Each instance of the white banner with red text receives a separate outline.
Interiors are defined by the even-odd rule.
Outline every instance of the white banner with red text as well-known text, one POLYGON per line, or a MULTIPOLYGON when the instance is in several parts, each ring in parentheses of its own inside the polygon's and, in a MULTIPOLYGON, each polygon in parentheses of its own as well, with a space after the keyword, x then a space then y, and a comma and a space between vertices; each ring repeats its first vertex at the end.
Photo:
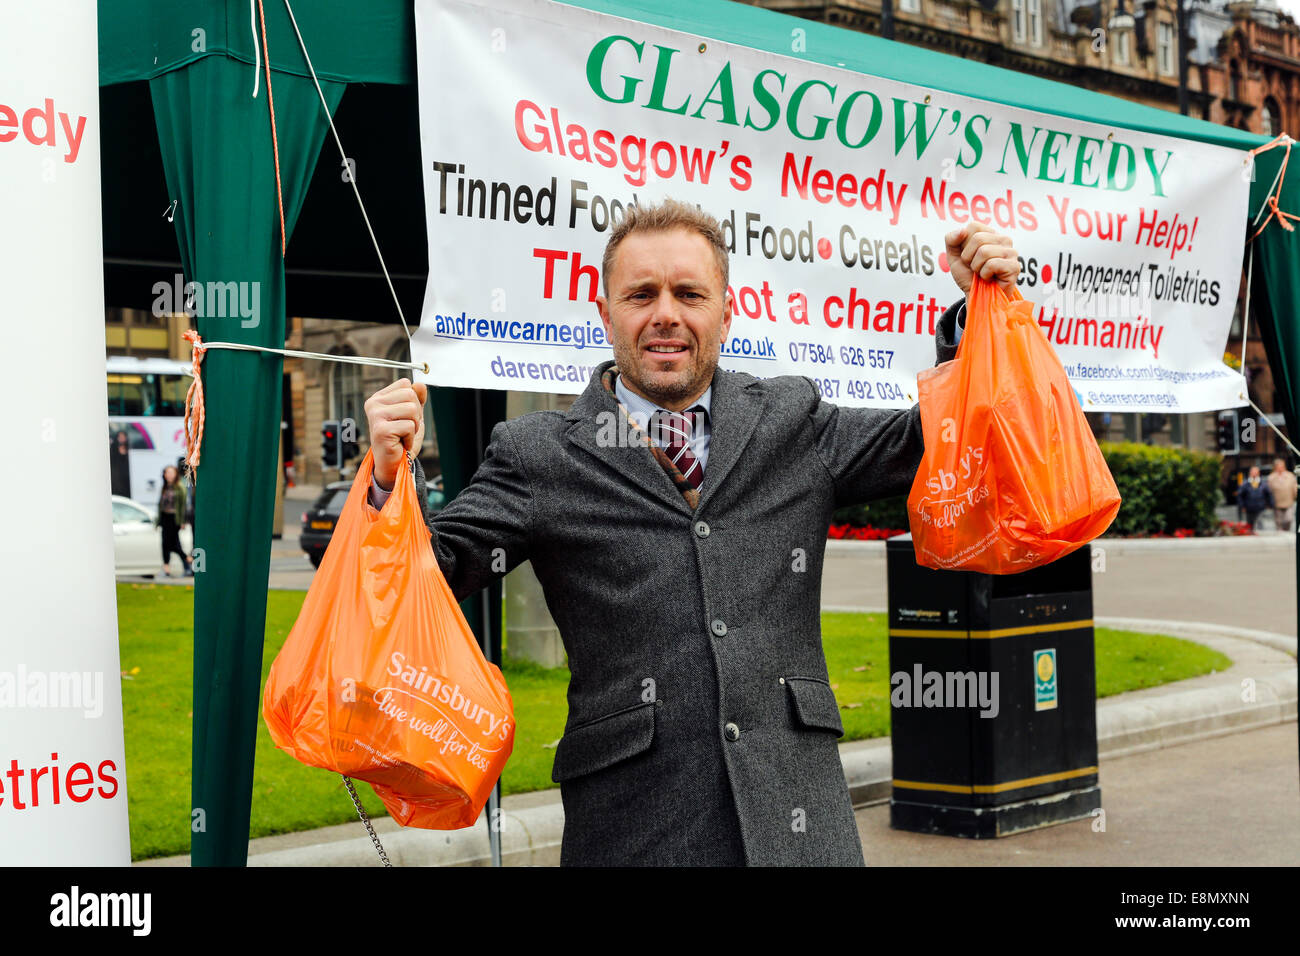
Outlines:
MULTIPOLYGON (((1222 360, 1240 280, 1250 169, 1246 154, 1221 147, 1017 109, 940 90, 896 82, 542 0, 416 0, 418 75, 430 276, 412 360, 431 366, 421 380, 435 385, 576 393, 585 387, 595 366, 613 355, 595 304, 606 235, 628 205, 672 197, 697 204, 721 220, 731 254, 733 321, 719 364, 760 376, 809 375, 829 401, 851 406, 906 407, 916 400, 916 372, 935 363, 934 322, 961 295, 948 270, 943 235, 974 218, 1009 236, 1021 257, 1020 285, 1087 411, 1192 412, 1244 405, 1243 379, 1222 360)), ((801 32, 792 18, 792 47, 798 51, 801 32)))
POLYGON ((9 414, 3 487, 7 513, 0 551, 4 622, 0 639, 0 865, 129 866, 130 856, 109 474, 100 180, 98 45, 95 0, 45 0, 6 6, 0 36, 0 319, 10 362, 0 380, 0 403, 9 414))

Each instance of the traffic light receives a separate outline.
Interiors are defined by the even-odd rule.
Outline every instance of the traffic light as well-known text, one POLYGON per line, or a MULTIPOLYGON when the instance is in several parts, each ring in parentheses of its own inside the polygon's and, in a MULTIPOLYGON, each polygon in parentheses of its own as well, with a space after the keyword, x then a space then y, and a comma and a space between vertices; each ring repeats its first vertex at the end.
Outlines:
POLYGON ((339 446, 339 456, 340 464, 350 461, 360 455, 359 446, 355 440, 356 432, 356 422, 351 418, 345 418, 339 422, 340 435, 339 446))
POLYGON ((1218 413, 1217 430, 1217 446, 1220 452, 1226 455, 1236 455, 1240 453, 1238 412, 1234 410, 1223 410, 1218 413))
POLYGON ((340 428, 338 420, 329 420, 322 423, 322 468, 337 468, 341 465, 340 456, 340 428))

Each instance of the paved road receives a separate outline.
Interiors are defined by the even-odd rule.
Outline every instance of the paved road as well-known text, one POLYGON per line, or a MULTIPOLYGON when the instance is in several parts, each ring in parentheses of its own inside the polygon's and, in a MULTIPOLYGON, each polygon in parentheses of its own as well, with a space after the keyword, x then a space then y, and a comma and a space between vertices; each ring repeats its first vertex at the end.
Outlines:
MULTIPOLYGON (((1098 540, 1095 544, 1106 549, 1105 570, 1094 573, 1094 613, 1098 616, 1149 618, 1207 622, 1297 635, 1295 547, 1270 547, 1262 538, 1273 536, 1271 518, 1265 516, 1259 541, 1233 540, 1207 546, 1204 541, 1179 549, 1180 542, 1169 542, 1170 550, 1136 550, 1098 540)), ((887 601, 884 550, 828 551, 823 581, 823 605, 885 608, 887 601)), ((271 588, 307 589, 314 569, 297 544, 301 514, 314 488, 286 500, 284 537, 272 543, 270 584, 271 588)))
MULTIPOLYGON (((1169 541, 1167 549, 1141 550, 1100 540, 1094 544, 1105 549, 1105 571, 1093 572, 1095 616, 1151 618, 1233 625, 1295 636, 1297 632, 1295 549, 1261 541, 1231 540, 1212 544, 1169 541)), ((824 606, 887 607, 887 598, 884 550, 828 550, 822 593, 824 606)))
POLYGON ((1100 772, 1105 832, 1094 831, 1092 820, 1075 821, 994 840, 972 840, 891 830, 888 804, 867 807, 856 814, 867 865, 906 866, 945 865, 1013 866, 1294 866, 1300 863, 1300 784, 1297 777, 1297 724, 1293 722, 1101 761, 1100 772))
MULTIPOLYGON (((1144 551, 1126 549, 1098 542, 1106 551, 1104 571, 1094 572, 1094 612, 1096 616, 1166 619, 1232 625, 1296 636, 1297 626, 1295 551, 1293 547, 1267 547, 1262 542, 1232 541, 1208 547, 1170 542, 1168 550, 1144 551)), ((822 593, 824 606, 883 608, 888 605, 884 550, 850 550, 830 550, 827 554, 822 593)), ((287 527, 284 537, 272 543, 269 587, 279 589, 307 589, 315 572, 298 545, 296 529, 287 527)))

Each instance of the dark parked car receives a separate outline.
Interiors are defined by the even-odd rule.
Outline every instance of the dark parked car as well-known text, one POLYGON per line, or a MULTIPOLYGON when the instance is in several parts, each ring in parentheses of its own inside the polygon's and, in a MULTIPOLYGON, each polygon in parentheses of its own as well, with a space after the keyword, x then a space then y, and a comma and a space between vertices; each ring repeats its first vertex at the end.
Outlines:
MULTIPOLYGON (((349 480, 330 483, 307 511, 303 513, 300 544, 315 567, 319 567, 352 484, 349 480)), ((442 477, 438 475, 427 482, 427 498, 430 511, 436 513, 446 504, 442 477)))

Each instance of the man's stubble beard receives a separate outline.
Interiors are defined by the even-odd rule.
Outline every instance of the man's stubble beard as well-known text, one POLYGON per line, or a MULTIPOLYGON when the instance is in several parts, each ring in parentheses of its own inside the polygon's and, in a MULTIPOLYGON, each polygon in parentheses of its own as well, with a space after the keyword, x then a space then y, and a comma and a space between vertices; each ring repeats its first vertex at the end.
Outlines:
POLYGON ((643 368, 636 360, 640 350, 636 347, 630 347, 625 343, 615 342, 614 355, 619 373, 647 397, 661 405, 680 402, 703 392, 711 382, 720 356, 720 344, 711 350, 712 355, 705 355, 703 351, 697 352, 699 363, 696 374, 689 380, 681 380, 663 387, 657 387, 639 376, 643 368))

